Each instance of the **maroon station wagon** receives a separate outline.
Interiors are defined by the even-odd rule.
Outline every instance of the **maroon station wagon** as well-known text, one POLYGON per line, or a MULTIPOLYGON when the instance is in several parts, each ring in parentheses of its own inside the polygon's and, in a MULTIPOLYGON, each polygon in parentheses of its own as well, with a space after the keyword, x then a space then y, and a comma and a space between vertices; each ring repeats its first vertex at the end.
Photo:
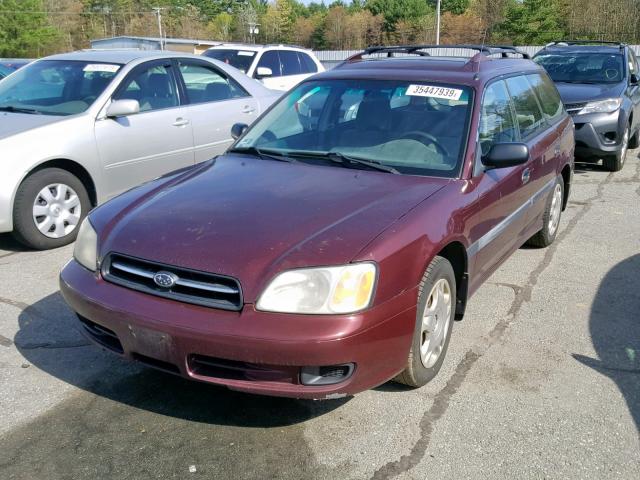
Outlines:
POLYGON ((247 392, 303 398, 335 398, 369 389, 392 379, 417 388, 434 378, 443 363, 454 321, 462 319, 469 296, 523 243, 544 247, 555 240, 573 176, 574 130, 556 89, 542 68, 511 47, 470 46, 472 57, 435 56, 438 47, 422 46, 369 48, 330 71, 312 77, 295 87, 250 127, 234 125, 236 142, 225 155, 155 180, 126 193, 93 210, 81 227, 72 260, 62 269, 60 284, 65 299, 77 313, 82 331, 102 347, 161 370, 247 392))

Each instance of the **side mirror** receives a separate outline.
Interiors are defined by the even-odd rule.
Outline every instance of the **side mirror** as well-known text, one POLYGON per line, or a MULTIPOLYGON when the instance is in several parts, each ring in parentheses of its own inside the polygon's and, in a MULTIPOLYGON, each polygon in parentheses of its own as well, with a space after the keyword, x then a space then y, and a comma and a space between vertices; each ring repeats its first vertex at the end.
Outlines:
POLYGON ((495 168, 504 168, 524 164, 529 160, 530 156, 528 146, 522 143, 497 143, 492 146, 487 154, 481 159, 484 166, 495 168))
POLYGON ((258 67, 256 71, 255 77, 259 79, 273 76, 273 72, 270 68, 266 67, 258 67))
POLYGON ((242 136, 247 130, 248 129, 248 125, 243 123, 236 123, 232 126, 231 131, 231 135, 234 140, 236 140, 242 136))
POLYGON ((127 116, 137 114, 140 110, 140 106, 138 100, 127 99, 122 100, 118 100, 112 101, 108 108, 107 107, 106 116, 109 118, 114 118, 127 116))
POLYGON ((630 84, 635 86, 636 85, 640 84, 640 77, 637 75, 639 74, 631 74, 630 79, 630 84))

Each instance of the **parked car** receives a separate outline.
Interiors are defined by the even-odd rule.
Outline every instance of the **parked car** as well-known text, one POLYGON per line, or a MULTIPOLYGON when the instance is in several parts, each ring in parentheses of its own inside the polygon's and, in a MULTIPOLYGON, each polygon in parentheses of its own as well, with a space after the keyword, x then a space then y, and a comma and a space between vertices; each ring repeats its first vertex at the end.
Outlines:
POLYGON ((438 49, 430 46, 370 48, 334 69, 308 79, 289 92, 252 126, 234 125, 233 133, 240 138, 224 156, 133 189, 91 212, 82 225, 72 259, 61 272, 60 284, 65 300, 77 312, 81 329, 98 345, 161 370, 247 392, 308 398, 333 398, 369 389, 392 378, 416 388, 433 379, 444 361, 454 319, 462 319, 469 296, 523 243, 544 247, 555 240, 572 179, 574 142, 572 121, 563 108, 557 90, 543 69, 511 48, 471 47, 478 52, 473 58, 411 57, 438 49), (405 53, 407 57, 379 58, 392 53, 405 53))
POLYGON ((551 43, 535 55, 534 60, 545 68, 556 84, 567 111, 572 115, 576 129, 576 155, 583 161, 595 162, 602 158, 605 167, 612 171, 618 171, 623 167, 628 149, 640 147, 640 73, 638 61, 632 49, 627 45, 615 42, 560 41, 551 43))
POLYGON ((0 68, 3 67, 7 68, 11 70, 17 70, 27 65, 33 61, 32 59, 14 58, 0 58, 0 68))
POLYGON ((314 74, 326 70, 310 49, 289 45, 222 44, 206 50, 203 55, 223 62, 232 65, 245 73, 249 76, 261 81, 264 85, 271 89, 285 91, 289 90, 303 80, 314 74))
POLYGON ((17 239, 32 248, 43 249, 64 245, 74 240, 80 222, 92 207, 128 189, 177 169, 203 161, 223 152, 232 142, 229 130, 236 121, 250 122, 279 96, 228 65, 199 56, 126 50, 112 51, 84 51, 49 57, 26 66, 0 82, 0 150, 9 161, 2 162, 0 180, 0 232, 13 232, 17 239))

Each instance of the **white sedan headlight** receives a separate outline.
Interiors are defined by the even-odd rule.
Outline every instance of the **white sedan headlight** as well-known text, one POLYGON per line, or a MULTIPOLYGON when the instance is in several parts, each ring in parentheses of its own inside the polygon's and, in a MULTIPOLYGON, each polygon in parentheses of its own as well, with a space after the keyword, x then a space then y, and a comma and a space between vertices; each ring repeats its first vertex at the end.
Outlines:
POLYGON ((75 244, 73 255, 76 261, 88 269, 95 272, 97 269, 97 235, 87 216, 81 224, 75 244))
POLYGON ((292 270, 284 272, 275 277, 262 294, 257 303, 257 310, 286 313, 315 314, 338 314, 353 313, 367 308, 370 304, 375 284, 377 273, 376 264, 366 262, 334 267, 324 267, 292 270))
POLYGON ((613 98, 609 99, 587 103, 578 113, 580 114, 599 113, 611 113, 617 110, 621 107, 622 101, 620 98, 613 98))

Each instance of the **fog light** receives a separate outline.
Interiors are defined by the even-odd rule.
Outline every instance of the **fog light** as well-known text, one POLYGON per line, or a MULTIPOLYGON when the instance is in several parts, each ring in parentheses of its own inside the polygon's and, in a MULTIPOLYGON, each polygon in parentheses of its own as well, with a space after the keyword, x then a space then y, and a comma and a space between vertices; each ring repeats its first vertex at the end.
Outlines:
POLYGON ((305 385, 327 385, 336 384, 346 380, 351 376, 355 368, 353 363, 348 364, 313 367, 302 367, 300 377, 301 383, 305 385))

